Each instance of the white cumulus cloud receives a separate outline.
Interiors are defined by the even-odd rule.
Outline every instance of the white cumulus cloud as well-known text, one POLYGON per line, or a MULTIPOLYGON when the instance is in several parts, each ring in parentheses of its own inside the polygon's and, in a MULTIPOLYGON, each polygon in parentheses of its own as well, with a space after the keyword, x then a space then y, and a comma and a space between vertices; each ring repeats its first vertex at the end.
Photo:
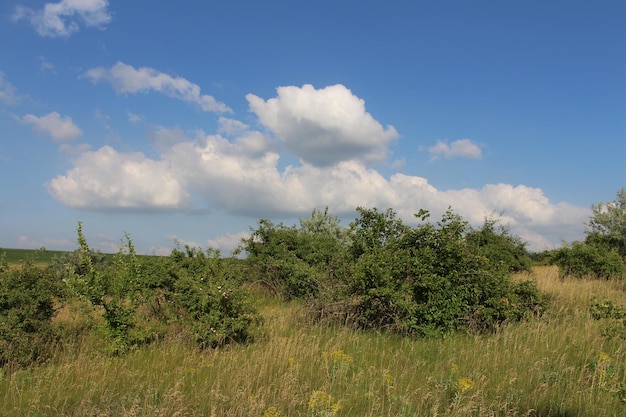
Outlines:
POLYGON ((218 121, 219 125, 218 133, 223 133, 229 136, 240 134, 249 130, 249 126, 240 121, 234 119, 228 118, 221 116, 218 121))
POLYGON ((29 113, 21 118, 22 122, 32 125, 37 132, 51 136, 55 142, 65 142, 74 140, 83 134, 83 131, 77 126, 73 122, 70 116, 63 117, 57 112, 52 112, 44 116, 38 117, 29 113))
MULTIPOLYGON (((450 206, 472 224, 477 225, 493 213, 502 213, 502 222, 531 243, 529 248, 541 250, 550 245, 559 245, 560 239, 573 240, 582 234, 582 225, 589 215, 589 210, 564 203, 553 203, 538 189, 522 185, 490 184, 478 189, 440 190, 430 184, 425 178, 397 173, 388 178, 357 160, 343 161, 331 166, 322 167, 306 164, 278 169, 279 155, 271 146, 260 145, 251 152, 251 145, 240 137, 231 142, 220 136, 196 132, 193 138, 182 139, 180 130, 169 131, 161 126, 159 135, 176 137, 177 141, 162 148, 160 157, 152 159, 138 153, 120 153, 109 147, 104 147, 94 152, 87 152, 75 160, 73 169, 49 182, 49 189, 53 196, 66 205, 91 210, 133 209, 138 210, 193 210, 192 194, 195 204, 253 218, 307 217, 313 208, 329 207, 333 214, 352 216, 357 206, 385 208, 392 206, 405 221, 415 222, 413 215, 421 208, 430 210, 435 221, 450 206)), ((259 143, 263 144, 263 135, 258 132, 246 132, 257 136, 259 143)), ((228 246, 217 240, 210 245, 222 248, 228 246)))
POLYGON ((223 103, 216 101, 214 97, 201 93, 201 87, 181 77, 173 77, 152 68, 146 67, 135 68, 119 61, 112 68, 97 67, 87 71, 82 75, 95 83, 103 81, 109 82, 118 94, 123 94, 155 91, 170 97, 198 105, 203 111, 220 112, 232 112, 230 108, 223 103))
POLYGON ((120 153, 107 145, 95 151, 82 153, 74 162, 74 167, 64 175, 58 176, 49 182, 48 187, 51 194, 67 206, 91 210, 142 210, 183 209, 189 206, 190 196, 163 161, 157 161, 147 158, 141 153, 120 153))
MULTIPOLYGON (((348 218, 354 216, 356 207, 393 208, 406 222, 417 222, 413 215, 421 208, 431 211, 433 220, 437 220, 450 206, 473 225, 480 225, 487 216, 501 212, 503 223, 528 241, 531 249, 541 250, 559 244, 561 239, 570 241, 581 237, 590 210, 563 203, 552 203, 540 189, 523 185, 489 184, 482 187, 451 190, 438 190, 426 178, 398 173, 385 175, 368 165, 375 155, 385 154, 387 143, 397 134, 393 128, 385 129, 365 111, 363 102, 343 87, 319 90, 306 87, 280 90, 277 98, 266 101, 249 95, 250 105, 264 125, 274 132, 275 139, 234 119, 220 118, 216 134, 159 126, 148 134, 159 156, 149 157, 142 153, 124 153, 107 146, 94 151, 87 150, 74 158, 71 169, 48 183, 51 195, 65 205, 81 209, 106 211, 126 209, 143 210, 190 211, 212 209, 256 219, 264 218, 279 219, 309 216, 313 208, 328 207, 331 213, 348 218), (277 140, 282 141, 301 157, 302 164, 284 166, 277 140), (336 138, 326 141, 321 131, 336 138), (346 123, 341 125, 339 114, 344 114, 346 123), (296 128, 309 126, 308 134, 296 128)), ((472 148, 463 142, 455 148, 452 143, 448 149, 472 148)), ((211 245, 225 248, 225 242, 216 240, 211 245)))
POLYGON ((383 160, 387 154, 387 145, 398 136, 396 131, 391 125, 385 128, 366 111, 364 101, 355 95, 343 85, 330 86, 319 90, 308 84, 301 87, 291 86, 277 88, 278 97, 265 100, 252 94, 246 95, 251 111, 256 114, 260 122, 268 128, 283 142, 287 148, 302 160, 318 166, 329 166, 345 160, 357 159, 367 162, 383 160))
POLYGON ((13 21, 27 20, 33 27, 40 36, 49 37, 67 37, 79 31, 81 24, 87 27, 92 27, 102 29, 113 19, 108 9, 108 0, 62 0, 56 3, 46 3, 42 9, 36 10, 22 6, 17 6, 12 17, 13 21))
POLYGON ((481 159, 482 155, 481 148, 476 143, 469 139, 461 139, 459 140, 448 143, 444 141, 437 141, 437 144, 429 148, 428 150, 431 156, 431 160, 435 160, 441 158, 441 157, 446 159, 459 158, 481 159))

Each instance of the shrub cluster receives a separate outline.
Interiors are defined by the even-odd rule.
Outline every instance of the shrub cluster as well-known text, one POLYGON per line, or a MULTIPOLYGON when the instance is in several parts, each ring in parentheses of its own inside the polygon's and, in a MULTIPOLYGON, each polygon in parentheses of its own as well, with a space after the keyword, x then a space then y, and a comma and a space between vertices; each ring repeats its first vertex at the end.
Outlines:
POLYGON ((570 244, 565 244, 560 248, 553 251, 551 255, 551 262, 559 267, 559 272, 562 278, 569 276, 579 278, 590 277, 604 279, 621 278, 626 272, 626 268, 624 264, 623 259, 615 248, 610 248, 590 242, 585 242, 575 241, 570 244))
POLYGON ((570 244, 565 243, 561 248, 553 251, 547 255, 550 262, 558 266, 562 277, 573 276, 579 278, 588 277, 604 279, 623 278, 626 274, 626 188, 621 188, 618 192, 616 198, 613 202, 603 203, 601 202, 591 207, 592 215, 586 225, 586 238, 582 241, 576 241, 570 244))
POLYGON ((404 224, 391 209, 381 212, 376 209, 358 208, 359 216, 348 228, 339 228, 336 218, 314 210, 311 220, 301 220, 301 227, 287 227, 262 220, 249 239, 244 240, 242 248, 249 254, 247 258, 250 270, 286 298, 306 298, 316 316, 323 319, 338 319, 360 328, 387 329, 400 333, 421 335, 440 334, 463 328, 481 331, 491 329, 503 322, 521 320, 525 315, 539 312, 544 308, 545 300, 532 282, 513 282, 509 272, 529 268, 530 260, 523 244, 505 228, 496 228, 494 220, 486 220, 482 229, 474 230, 458 215, 448 210, 437 224, 425 223, 429 213, 422 211, 417 215, 424 223, 414 228, 404 224), (325 224, 329 227, 306 227, 312 223, 325 224))
POLYGON ((219 252, 210 249, 205 253, 198 249, 186 247, 184 252, 177 247, 169 257, 137 256, 131 238, 126 235, 126 243, 115 256, 108 258, 88 246, 79 222, 78 231, 79 248, 52 261, 48 267, 35 266, 31 261, 18 268, 10 268, 0 257, 0 367, 22 366, 48 358, 53 350, 54 343, 64 339, 59 327, 53 325, 53 317, 59 309, 71 306, 85 323, 92 323, 91 329, 104 337, 106 350, 112 354, 121 354, 169 335, 188 337, 202 348, 214 348, 230 342, 244 342, 251 338, 254 327, 260 319, 246 286, 242 285, 241 270, 237 264, 221 257, 219 252))

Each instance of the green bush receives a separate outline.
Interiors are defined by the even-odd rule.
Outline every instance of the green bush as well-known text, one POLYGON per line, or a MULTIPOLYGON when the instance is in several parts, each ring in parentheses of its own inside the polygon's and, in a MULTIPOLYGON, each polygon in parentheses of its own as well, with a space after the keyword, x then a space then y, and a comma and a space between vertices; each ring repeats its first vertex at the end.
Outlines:
MULTIPOLYGON (((494 328, 504 322, 520 320, 529 314, 541 312, 546 301, 533 282, 515 283, 510 276, 511 271, 527 270, 530 260, 523 244, 504 227, 494 228, 495 222, 486 220, 482 229, 472 230, 462 218, 449 210, 437 224, 426 223, 414 228, 405 225, 391 209, 381 212, 376 209, 357 208, 359 215, 340 240, 294 227, 288 228, 263 221, 244 246, 250 255, 248 262, 264 276, 274 280, 287 298, 307 295, 311 314, 318 319, 340 321, 363 329, 385 329, 404 334, 427 335, 442 334, 461 329, 484 331, 494 328)), ((421 211, 416 215, 424 221, 428 218, 428 212, 421 211)))
POLYGON ((347 230, 338 225, 338 220, 326 212, 314 210, 310 219, 302 220, 300 229, 294 226, 288 227, 281 223, 277 225, 268 220, 261 220, 249 238, 243 240, 240 250, 247 253, 248 274, 285 299, 311 299, 320 296, 320 289, 335 281, 338 275, 345 273, 346 262, 345 258, 348 239, 347 230))
MULTIPOLYGON (((70 252, 68 252, 52 257, 49 263, 49 268, 54 277, 61 281, 68 279, 71 271, 79 275, 84 275, 87 273, 86 268, 87 264, 84 259, 84 251, 80 248, 70 252)), ((91 260, 91 264, 96 268, 104 268, 107 264, 106 255, 97 250, 89 249, 88 254, 91 260)))
MULTIPOLYGON (((544 308, 545 300, 532 282, 514 283, 509 276, 509 267, 503 267, 501 262, 492 262, 477 245, 475 239, 468 239, 468 224, 449 209, 436 225, 428 223, 413 228, 403 225, 391 210, 381 213, 376 210, 359 209, 361 217, 352 224, 353 253, 355 257, 354 273, 349 279, 349 296, 353 298, 349 314, 360 327, 387 328, 403 333, 423 335, 437 335, 464 328, 480 331, 491 329, 503 322, 519 320, 530 312, 539 312, 544 308)), ((422 211, 417 215, 425 220, 429 214, 422 211)))
POLYGON ((175 250, 172 255, 173 260, 169 273, 173 276, 174 288, 173 300, 181 315, 179 319, 182 324, 189 325, 195 341, 203 348, 214 348, 232 342, 246 342, 251 339, 254 326, 260 322, 260 317, 253 306, 250 293, 242 285, 242 280, 228 262, 220 257, 219 251, 208 250, 206 256, 203 252, 187 248, 187 256, 182 256, 180 251, 175 250))
POLYGON ((35 266, 29 261, 20 267, 12 269, 3 266, 0 271, 0 365, 5 367, 24 366, 48 359, 51 355, 56 337, 52 324, 52 319, 56 312, 55 302, 62 294, 62 289, 47 270, 35 266))
POLYGON ((242 285, 234 264, 220 258, 220 253, 210 250, 206 254, 194 248, 186 247, 186 253, 175 248, 169 258, 141 257, 136 255, 131 239, 126 235, 126 244, 114 258, 113 262, 98 266, 93 261, 90 250, 82 233, 82 224, 78 223, 80 269, 69 264, 68 277, 65 281, 75 296, 90 303, 96 310, 102 312, 109 351, 114 354, 120 354, 157 339, 170 327, 188 329, 202 347, 216 347, 232 341, 241 342, 249 339, 252 327, 258 320, 258 316, 251 304, 248 291, 242 285))
POLYGON ((626 272, 622 257, 615 248, 608 248, 602 245, 597 245, 579 241, 575 241, 569 245, 565 244, 562 248, 555 250, 552 255, 552 263, 558 266, 561 277, 572 276, 579 278, 588 277, 607 279, 623 277, 626 272))
POLYGON ((594 299, 589 309, 591 316, 597 320, 605 320, 601 328, 601 334, 605 337, 610 339, 615 338, 620 338, 626 340, 626 308, 615 304, 611 300, 599 301, 594 299))
MULTIPOLYGON (((512 281, 509 272, 528 269, 530 260, 521 241, 504 227, 495 228, 496 222, 486 220, 483 228, 475 231, 458 215, 449 210, 437 224, 424 223, 414 228, 403 223, 391 209, 381 212, 376 209, 358 208, 359 217, 346 229, 340 229, 332 216, 314 210, 311 220, 301 220, 301 228, 276 225, 263 219, 250 238, 244 240, 242 248, 249 254, 247 261, 252 275, 258 276, 285 298, 307 299, 313 317, 326 320, 338 320, 365 329, 388 329, 398 333, 423 335, 442 334, 463 328, 484 331, 508 321, 516 321, 533 312, 539 312, 545 307, 545 299, 532 282, 518 284, 512 281)), ((424 221, 428 218, 428 212, 422 210, 416 215, 424 221)))
POLYGON ((475 245, 478 253, 482 254, 491 262, 497 266, 500 266, 509 272, 531 272, 532 262, 530 255, 526 249, 526 244, 517 236, 511 234, 507 228, 499 224, 499 219, 489 218, 484 221, 481 228, 469 231, 466 238, 469 245, 475 245))

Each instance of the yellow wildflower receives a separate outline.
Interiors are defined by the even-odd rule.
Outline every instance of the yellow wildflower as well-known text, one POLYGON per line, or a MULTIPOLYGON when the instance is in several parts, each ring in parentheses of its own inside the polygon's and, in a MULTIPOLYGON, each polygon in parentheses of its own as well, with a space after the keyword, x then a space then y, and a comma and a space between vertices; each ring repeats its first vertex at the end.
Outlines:
POLYGON ((263 417, 279 417, 281 416, 281 412, 280 411, 277 407, 273 406, 271 406, 264 411, 263 417))
POLYGON ((460 378, 457 382, 457 387, 460 393, 464 393, 472 389, 475 385, 475 381, 470 378, 464 377, 466 378, 460 378))
POLYGON ((338 403, 334 403, 333 397, 329 394, 323 391, 319 390, 315 390, 311 393, 308 405, 309 405, 309 409, 314 416, 335 416, 341 407, 338 403))
POLYGON ((598 362, 601 364, 608 364, 611 360, 610 356, 606 353, 602 351, 599 354, 599 358, 598 362))

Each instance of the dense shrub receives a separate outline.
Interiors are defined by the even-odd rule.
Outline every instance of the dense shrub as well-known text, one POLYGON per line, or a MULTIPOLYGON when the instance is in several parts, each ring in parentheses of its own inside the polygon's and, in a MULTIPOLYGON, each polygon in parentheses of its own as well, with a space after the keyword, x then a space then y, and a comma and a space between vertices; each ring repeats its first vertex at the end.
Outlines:
POLYGON ((621 188, 614 201, 605 203, 601 202, 591 207, 592 214, 585 228, 586 238, 582 241, 575 241, 570 244, 564 243, 562 247, 545 254, 551 263, 558 266, 561 276, 588 277, 608 279, 625 277, 626 269, 626 188, 621 188))
POLYGON ((249 238, 243 240, 240 250, 248 253, 247 262, 250 275, 278 294, 287 299, 309 299, 319 296, 321 288, 336 279, 337 275, 341 275, 346 265, 345 257, 348 239, 347 229, 340 226, 337 219, 327 213, 314 210, 310 219, 302 220, 300 228, 286 226, 281 223, 277 225, 268 220, 261 220, 249 238))
POLYGON ((34 362, 45 360, 51 355, 52 345, 56 338, 52 325, 52 319, 56 312, 55 302, 62 293, 62 289, 49 272, 42 268, 35 267, 32 262, 27 262, 19 268, 9 269, 4 262, 0 270, 0 366, 24 366, 34 362))
POLYGON ((181 315, 178 319, 182 324, 190 325, 194 340, 202 347, 217 347, 230 342, 247 342, 252 336, 252 330, 260 321, 260 317, 253 306, 250 293, 242 285, 242 279, 227 261, 221 258, 219 251, 207 250, 206 256, 203 252, 187 247, 187 256, 179 256, 183 253, 175 249, 171 257, 173 261, 170 266, 169 273, 173 278, 174 292, 172 299, 181 315))
MULTIPOLYGON (((249 239, 244 240, 242 248, 249 254, 247 261, 252 275, 259 276, 285 298, 307 298, 313 317, 338 320, 362 328, 379 329, 383 328, 402 333, 420 335, 441 334, 465 327, 481 331, 493 328, 502 322, 519 320, 529 313, 541 311, 546 301, 532 282, 516 283, 510 278, 510 272, 529 269, 530 260, 522 242, 503 227, 495 228, 496 222, 486 220, 482 229, 472 230, 462 218, 449 210, 437 224, 424 223, 414 228, 403 223, 391 209, 381 212, 376 209, 358 208, 359 217, 347 228, 339 229, 332 217, 325 212, 313 212, 314 224, 327 226, 311 229, 306 221, 301 221, 301 228, 276 225, 263 219, 249 239), (334 233, 322 233, 314 231, 333 229, 334 233)), ((424 222, 429 216, 425 210, 417 214, 424 222)))
MULTIPOLYGON (((471 239, 467 238, 468 225, 462 218, 449 210, 436 225, 428 223, 412 228, 403 225, 390 210, 384 213, 373 210, 358 209, 361 216, 352 224, 355 261, 354 275, 349 280, 349 295, 357 298, 351 302, 352 314, 360 327, 388 327, 400 332, 420 335, 439 334, 462 328, 469 328, 481 331, 490 329, 503 322, 519 320, 530 312, 539 311, 544 307, 544 299, 532 282, 517 283, 512 281, 507 267, 503 268, 502 263, 490 261, 471 239)), ((427 212, 420 212, 419 216, 426 220, 427 212)))
POLYGON ((558 266, 561 277, 571 276, 579 278, 588 277, 594 277, 604 279, 616 278, 621 277, 626 273, 626 269, 622 258, 616 249, 607 247, 603 245, 598 245, 585 242, 575 241, 570 244, 564 244, 561 248, 554 251, 552 255, 552 263, 558 266))
POLYGON ((76 269, 69 263, 68 277, 65 281, 76 297, 89 303, 96 309, 102 312, 109 351, 115 354, 120 354, 158 338, 170 325, 179 328, 188 328, 201 347, 215 347, 233 341, 241 342, 249 338, 251 328, 259 317, 249 301, 249 293, 242 285, 230 263, 220 257, 219 252, 207 251, 207 255, 194 248, 186 247, 186 253, 176 248, 169 258, 137 257, 130 237, 126 235, 126 244, 114 258, 113 262, 102 267, 94 265, 90 250, 82 233, 82 224, 78 224, 78 232, 80 268, 76 269))
POLYGON ((526 245, 518 236, 512 235, 508 229, 499 223, 498 219, 488 218, 484 222, 481 228, 468 231, 467 238, 468 244, 476 246, 477 252, 481 254, 494 264, 500 266, 509 272, 531 272, 532 262, 530 255, 526 249, 526 245))

